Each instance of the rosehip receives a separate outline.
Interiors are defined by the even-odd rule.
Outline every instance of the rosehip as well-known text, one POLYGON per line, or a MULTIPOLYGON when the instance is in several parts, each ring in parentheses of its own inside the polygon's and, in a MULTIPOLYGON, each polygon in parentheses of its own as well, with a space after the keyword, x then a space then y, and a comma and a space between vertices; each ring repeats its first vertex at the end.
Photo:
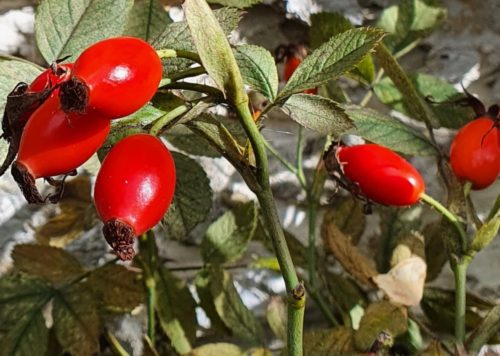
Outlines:
POLYGON ((347 146, 337 146, 335 153, 340 169, 344 176, 348 180, 347 186, 351 185, 354 191, 359 190, 359 194, 375 202, 386 205, 397 206, 405 206, 414 204, 418 202, 425 190, 425 185, 423 179, 419 173, 411 164, 389 149, 375 144, 363 144, 349 147, 347 146))
POLYGON ((131 260, 135 254, 133 247, 134 238, 152 228, 162 219, 170 204, 174 193, 176 176, 174 161, 169 151, 161 141, 154 136, 143 134, 136 134, 127 137, 116 144, 104 159, 96 180, 94 195, 95 204, 98 213, 104 223, 103 232, 107 241, 122 260, 131 260))
POLYGON ((41 203, 45 201, 40 195, 35 186, 35 179, 67 174, 73 171, 91 157, 104 142, 110 129, 110 121, 95 115, 67 114, 61 109, 58 97, 53 94, 33 113, 25 127, 21 138, 17 160, 12 164, 12 174, 29 203, 41 203))
POLYGON ((162 64, 155 50, 146 42, 138 38, 130 37, 117 37, 100 41, 92 45, 84 51, 75 62, 71 79, 62 85, 60 94, 62 107, 67 112, 77 112, 81 113, 94 112, 110 119, 126 116, 138 110, 152 98, 156 91, 162 76, 162 64))
POLYGON ((484 189, 493 183, 497 178, 500 172, 500 136, 498 123, 487 116, 483 116, 468 123, 459 130, 452 142, 450 150, 450 162, 455 175, 460 179, 466 181, 471 181, 473 189, 484 189))

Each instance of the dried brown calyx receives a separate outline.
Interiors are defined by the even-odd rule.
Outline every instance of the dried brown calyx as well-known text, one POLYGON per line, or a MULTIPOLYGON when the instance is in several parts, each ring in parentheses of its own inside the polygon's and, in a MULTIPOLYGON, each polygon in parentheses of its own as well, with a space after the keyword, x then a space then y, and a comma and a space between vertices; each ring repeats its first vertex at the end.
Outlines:
POLYGON ((87 108, 89 96, 89 88, 83 81, 78 78, 73 76, 67 81, 66 81, 60 85, 60 91, 59 95, 60 97, 61 107, 65 112, 70 113, 72 112, 77 113, 84 114, 87 108))
POLYGON ((6 156, 0 168, 0 176, 4 174, 7 169, 13 162, 18 152, 21 139, 22 133, 31 113, 35 111, 50 95, 56 87, 49 88, 35 93, 28 92, 29 85, 22 82, 17 84, 15 88, 11 91, 7 97, 2 123, 2 127, 3 133, 0 137, 6 140, 9 144, 9 148, 6 156))
POLYGON ((61 199, 64 192, 64 182, 67 177, 76 175, 76 169, 64 175, 62 179, 58 180, 51 177, 45 178, 49 184, 56 188, 54 192, 49 194, 45 197, 42 196, 38 190, 35 183, 35 179, 27 167, 20 162, 17 161, 12 164, 11 170, 11 174, 21 190, 25 198, 29 204, 57 203, 61 199))
POLYGON ((118 219, 111 219, 104 224, 103 231, 104 236, 109 245, 111 246, 119 258, 124 261, 131 260, 135 257, 135 251, 133 247, 135 235, 134 229, 128 224, 118 219))

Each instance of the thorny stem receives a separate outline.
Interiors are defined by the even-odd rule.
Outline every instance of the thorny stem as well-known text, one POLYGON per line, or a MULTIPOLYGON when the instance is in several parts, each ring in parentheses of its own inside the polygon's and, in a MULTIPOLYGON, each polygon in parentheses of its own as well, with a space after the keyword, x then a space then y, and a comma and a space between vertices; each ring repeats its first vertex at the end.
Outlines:
POLYGON ((254 191, 259 201, 265 222, 269 230, 272 242, 285 283, 288 295, 288 304, 287 343, 289 354, 293 356, 301 356, 303 352, 302 341, 303 322, 305 303, 305 289, 302 283, 299 282, 279 219, 278 213, 272 193, 269 180, 269 170, 265 143, 253 119, 246 100, 236 106, 236 110, 241 120, 243 126, 249 138, 255 155, 257 169, 256 174, 259 188, 254 191))
POLYGON ((441 203, 430 196, 424 193, 421 197, 422 201, 432 207, 436 210, 453 224, 460 236, 460 241, 461 251, 464 252, 467 250, 468 244, 468 238, 460 220, 456 215, 452 213, 444 206, 441 203))
POLYGON ((155 136, 159 135, 163 127, 167 124, 172 120, 187 112, 190 108, 186 105, 180 105, 159 118, 155 122, 151 128, 149 132, 150 134, 155 136))

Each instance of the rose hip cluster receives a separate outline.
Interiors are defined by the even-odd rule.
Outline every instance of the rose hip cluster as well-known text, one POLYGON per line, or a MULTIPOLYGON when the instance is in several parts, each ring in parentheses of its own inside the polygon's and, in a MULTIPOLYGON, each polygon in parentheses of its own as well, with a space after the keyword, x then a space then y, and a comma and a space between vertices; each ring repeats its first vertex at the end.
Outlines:
MULTIPOLYGON (((1 175, 11 163, 11 172, 29 203, 57 202, 61 198, 65 176, 76 174, 76 169, 86 161, 102 146, 110 130, 110 121, 132 114, 148 102, 155 94, 162 76, 162 65, 157 53, 147 42, 134 37, 119 37, 103 40, 89 47, 71 64, 55 63, 29 85, 21 83, 9 94, 2 124, 4 133, 2 137, 10 143, 9 153, 0 171, 1 175), (35 184, 36 178, 44 178, 56 191, 43 198, 35 184), (52 177, 63 175, 60 181, 52 177)), ((171 203, 175 187, 175 167, 170 152, 158 138, 145 134, 136 134, 123 139, 112 148, 104 160, 96 180, 94 198, 97 211, 104 223, 103 231, 107 241, 123 261, 134 258, 133 238, 150 229, 159 222, 171 203)))
MULTIPOLYGON (((417 203, 425 193, 425 183, 418 171, 408 162, 392 151, 382 146, 374 144, 363 144, 349 147, 335 142, 324 155, 325 167, 338 184, 366 203, 365 207, 369 210, 372 202, 390 206, 408 206, 417 203)), ((469 182, 472 189, 478 190, 486 188, 495 182, 500 174, 500 108, 495 104, 487 110, 479 100, 466 92, 467 97, 459 102, 472 107, 476 112, 477 117, 459 130, 452 142, 450 150, 450 164, 454 173, 463 183, 469 182)))

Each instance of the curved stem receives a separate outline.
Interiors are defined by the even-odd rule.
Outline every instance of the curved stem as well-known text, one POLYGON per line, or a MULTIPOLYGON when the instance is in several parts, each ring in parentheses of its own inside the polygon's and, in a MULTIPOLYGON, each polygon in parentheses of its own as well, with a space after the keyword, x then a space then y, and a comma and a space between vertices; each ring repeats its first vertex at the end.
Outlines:
POLYGON ((161 88, 164 89, 175 89, 195 91, 198 92, 203 93, 217 97, 223 97, 223 95, 221 91, 211 86, 200 84, 184 82, 176 82, 165 85, 161 88))
POLYGON ((299 282, 279 219, 278 213, 272 193, 269 180, 269 170, 265 143, 253 119, 248 106, 248 101, 244 101, 236 106, 236 110, 252 145, 256 160, 256 174, 259 188, 254 191, 258 198, 266 225, 269 230, 274 249, 276 254, 285 283, 288 295, 288 318, 287 343, 289 354, 293 356, 301 356, 303 352, 302 345, 302 334, 305 303, 305 289, 303 284, 299 282))
POLYGON ((295 175, 298 175, 297 168, 290 162, 279 153, 268 141, 263 138, 262 141, 263 139, 264 144, 267 149, 275 158, 279 160, 282 165, 288 170, 295 175))
POLYGON ((149 132, 151 135, 158 136, 160 133, 163 127, 167 124, 172 120, 185 113, 189 110, 189 107, 185 105, 181 105, 181 106, 175 108, 166 114, 156 120, 149 132))
POLYGON ((176 73, 171 76, 170 77, 171 81, 178 81, 178 80, 190 77, 195 77, 203 74, 207 74, 205 68, 200 66, 201 67, 196 67, 187 69, 187 70, 176 73))
POLYGON ((161 50, 157 50, 156 52, 160 59, 171 58, 184 58, 201 64, 201 60, 198 54, 193 52, 183 50, 163 49, 161 50))
POLYGON ((422 201, 431 206, 452 223, 455 227, 460 237, 460 242, 462 251, 465 252, 468 246, 468 239, 465 231, 460 220, 456 215, 451 212, 444 206, 441 203, 430 196, 424 193, 423 193, 421 197, 422 201))

